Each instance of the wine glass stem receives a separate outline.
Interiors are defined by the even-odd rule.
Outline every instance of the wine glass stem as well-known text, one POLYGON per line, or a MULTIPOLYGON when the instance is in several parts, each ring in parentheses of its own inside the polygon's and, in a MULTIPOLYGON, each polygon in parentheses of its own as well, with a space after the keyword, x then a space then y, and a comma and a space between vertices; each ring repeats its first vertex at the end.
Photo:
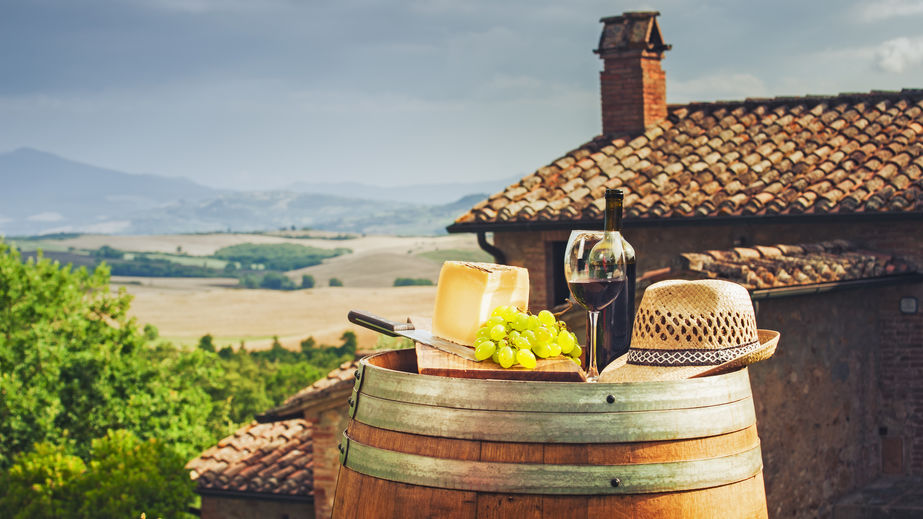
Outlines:
POLYGON ((589 323, 590 325, 588 341, 589 345, 589 350, 587 360, 587 379, 590 381, 594 381, 598 378, 597 355, 597 324, 599 312, 590 310, 589 313, 589 323))

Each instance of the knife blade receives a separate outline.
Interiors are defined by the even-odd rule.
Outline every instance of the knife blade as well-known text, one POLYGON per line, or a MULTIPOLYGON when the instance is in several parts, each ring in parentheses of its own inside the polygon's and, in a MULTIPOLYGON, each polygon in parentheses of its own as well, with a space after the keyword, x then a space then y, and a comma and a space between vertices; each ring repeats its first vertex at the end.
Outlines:
POLYGON ((360 310, 351 310, 348 314, 348 320, 353 323, 383 334, 393 337, 400 336, 434 347, 442 351, 473 361, 477 361, 472 348, 452 342, 434 335, 429 330, 417 329, 413 324, 394 321, 360 310))

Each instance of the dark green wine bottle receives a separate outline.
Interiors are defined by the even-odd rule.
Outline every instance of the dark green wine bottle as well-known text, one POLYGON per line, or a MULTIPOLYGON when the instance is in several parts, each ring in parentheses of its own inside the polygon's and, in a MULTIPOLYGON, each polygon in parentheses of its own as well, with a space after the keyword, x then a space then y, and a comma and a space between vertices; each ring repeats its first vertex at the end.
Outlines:
POLYGON ((631 334, 635 305, 636 255, 634 248, 625 238, 622 229, 623 198, 621 190, 607 190, 605 230, 616 234, 616 239, 620 240, 624 256, 626 280, 625 290, 615 301, 600 312, 597 331, 597 361, 601 370, 613 360, 625 353, 630 345, 631 334))

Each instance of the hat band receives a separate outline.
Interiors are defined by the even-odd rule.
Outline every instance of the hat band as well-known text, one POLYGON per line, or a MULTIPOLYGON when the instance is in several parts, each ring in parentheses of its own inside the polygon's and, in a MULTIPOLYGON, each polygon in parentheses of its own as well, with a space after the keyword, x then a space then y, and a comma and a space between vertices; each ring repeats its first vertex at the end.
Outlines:
POLYGON ((758 339, 745 344, 721 349, 703 350, 675 349, 653 349, 633 348, 629 349, 627 364, 651 366, 703 366, 720 365, 757 350, 762 346, 758 339))

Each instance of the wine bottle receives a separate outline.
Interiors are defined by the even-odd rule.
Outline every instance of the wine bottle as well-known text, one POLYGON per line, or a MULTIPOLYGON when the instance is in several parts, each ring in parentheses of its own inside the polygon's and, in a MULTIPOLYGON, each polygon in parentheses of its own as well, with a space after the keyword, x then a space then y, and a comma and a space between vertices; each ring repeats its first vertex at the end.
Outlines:
POLYGON ((636 255, 633 246, 627 241, 622 233, 622 206, 623 198, 620 190, 607 190, 607 195, 613 192, 611 198, 607 196, 605 230, 614 234, 620 242, 624 257, 625 264, 626 282, 625 290, 612 304, 604 308, 600 313, 597 339, 598 349, 597 358, 600 366, 604 367, 613 360, 627 351, 630 345, 631 331, 633 321, 635 301, 636 255))

